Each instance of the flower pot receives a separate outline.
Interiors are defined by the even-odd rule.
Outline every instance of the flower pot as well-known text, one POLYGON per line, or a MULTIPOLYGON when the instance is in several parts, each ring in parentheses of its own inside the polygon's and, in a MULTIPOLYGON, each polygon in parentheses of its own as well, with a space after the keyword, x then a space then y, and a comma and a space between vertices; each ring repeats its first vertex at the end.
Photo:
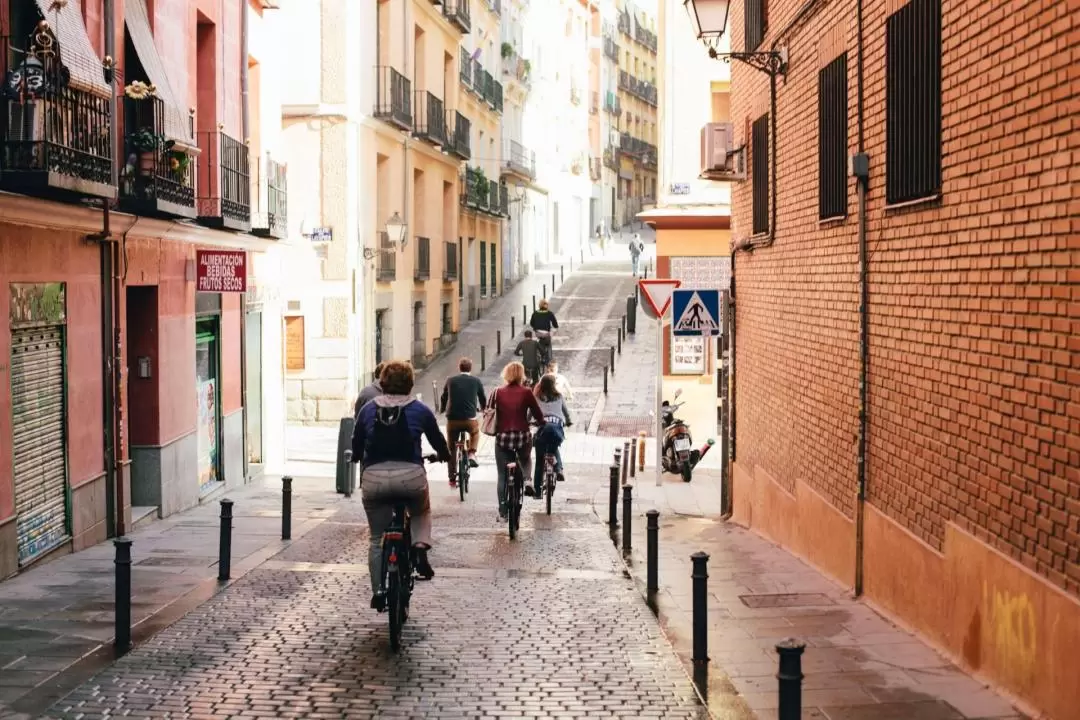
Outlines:
POLYGON ((155 166, 155 156, 153 152, 149 151, 144 151, 139 153, 138 158, 138 174, 145 176, 149 176, 154 174, 155 166))

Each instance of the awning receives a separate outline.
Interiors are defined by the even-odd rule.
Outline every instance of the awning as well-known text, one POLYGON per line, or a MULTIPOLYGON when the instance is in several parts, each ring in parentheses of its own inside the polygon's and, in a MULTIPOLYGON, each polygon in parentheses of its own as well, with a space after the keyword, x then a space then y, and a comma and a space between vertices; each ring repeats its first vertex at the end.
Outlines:
POLYGON ((125 24, 140 62, 148 77, 149 82, 156 86, 157 92, 163 103, 165 112, 164 125, 167 138, 189 146, 194 146, 195 142, 191 130, 188 113, 183 110, 184 105, 178 101, 180 97, 172 85, 156 47, 149 21, 145 0, 125 0, 125 24))
POLYGON ((102 61, 93 48, 84 23, 79 0, 36 0, 37 7, 55 35, 59 45, 61 56, 61 61, 70 73, 70 83, 73 87, 104 97, 109 97, 110 91, 105 81, 102 61))

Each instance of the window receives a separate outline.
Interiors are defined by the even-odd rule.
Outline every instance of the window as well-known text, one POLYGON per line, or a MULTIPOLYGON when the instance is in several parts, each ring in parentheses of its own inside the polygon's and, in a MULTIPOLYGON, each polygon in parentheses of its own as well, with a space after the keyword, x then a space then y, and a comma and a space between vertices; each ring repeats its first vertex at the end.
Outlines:
POLYGON ((451 303, 442 303, 441 329, 442 335, 448 335, 452 333, 452 320, 451 303))
POLYGON ((305 369, 306 362, 305 349, 305 325, 303 316, 285 316, 286 369, 292 371, 301 371, 305 369))
POLYGON ((940 0, 913 0, 886 19, 886 200, 890 205, 934 196, 941 190, 941 23, 940 0))
POLYGON ((481 297, 487 297, 487 245, 486 241, 480 241, 479 275, 480 293, 481 297))
POLYGON ((846 53, 834 60, 819 71, 818 105, 819 150, 819 219, 844 217, 847 212, 847 80, 846 53))
POLYGON ((765 114, 753 122, 751 133, 752 171, 752 231, 754 235, 769 232, 769 160, 768 156, 769 138, 769 115, 765 114))
POLYGON ((492 243, 490 249, 490 276, 489 274, 490 291, 491 297, 495 297, 497 293, 497 280, 496 257, 496 249, 494 243, 492 243))
POLYGON ((745 37, 746 52, 756 51, 763 42, 767 24, 767 0, 746 0, 744 5, 745 37))

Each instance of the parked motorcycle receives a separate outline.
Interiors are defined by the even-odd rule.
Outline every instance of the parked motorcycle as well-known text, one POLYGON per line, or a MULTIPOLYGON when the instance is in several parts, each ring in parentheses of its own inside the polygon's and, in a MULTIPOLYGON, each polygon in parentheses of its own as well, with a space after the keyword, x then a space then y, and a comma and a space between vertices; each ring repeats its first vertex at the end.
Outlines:
MULTIPOLYGON (((688 423, 674 416, 684 403, 669 404, 665 399, 661 406, 664 435, 662 450, 662 469, 667 472, 681 475, 684 482, 691 482, 693 469, 716 442, 711 437, 701 449, 694 449, 688 423)), ((673 399, 678 400, 682 390, 677 390, 673 399)))

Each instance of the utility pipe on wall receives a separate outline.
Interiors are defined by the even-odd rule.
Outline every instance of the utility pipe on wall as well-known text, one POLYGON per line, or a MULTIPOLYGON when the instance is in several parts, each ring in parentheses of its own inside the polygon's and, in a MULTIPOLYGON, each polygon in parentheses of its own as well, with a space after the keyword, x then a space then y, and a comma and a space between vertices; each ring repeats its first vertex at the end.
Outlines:
MULTIPOLYGON (((867 162, 865 176, 857 178, 858 206, 858 231, 860 290, 860 353, 857 472, 856 540, 854 592, 856 597, 862 596, 864 580, 864 519, 866 499, 868 448, 868 388, 869 354, 869 265, 867 231, 867 196, 869 179, 867 162)), ((863 18, 863 0, 857 0, 857 107, 858 153, 861 158, 865 152, 864 74, 863 18)))
MULTIPOLYGON (((248 372, 247 367, 247 339, 246 334, 247 292, 240 294, 240 371, 242 427, 242 445, 243 481, 247 483, 249 472, 249 445, 247 383, 248 372)), ((250 116, 248 103, 249 95, 249 9, 247 0, 241 2, 241 56, 240 61, 241 113, 241 132, 243 141, 250 151, 250 116)), ((258 156, 255 165, 262 171, 258 156)), ((251 269, 245 268, 249 275, 251 269)))

